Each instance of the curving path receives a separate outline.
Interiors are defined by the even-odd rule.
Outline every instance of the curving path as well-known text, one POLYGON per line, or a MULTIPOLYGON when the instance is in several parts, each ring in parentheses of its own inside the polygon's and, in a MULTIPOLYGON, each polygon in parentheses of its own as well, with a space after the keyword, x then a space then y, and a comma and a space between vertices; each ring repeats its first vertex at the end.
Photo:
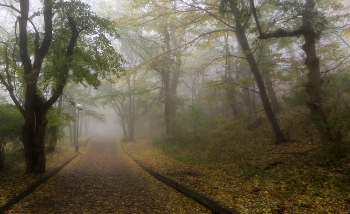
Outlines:
POLYGON ((22 200, 11 209, 8 213, 123 213, 127 214, 148 213, 191 213, 195 214, 200 213, 212 213, 200 205, 157 180, 144 171, 125 154, 124 154, 114 138, 110 137, 96 137, 91 140, 86 151, 44 184, 37 188, 33 193, 22 200))

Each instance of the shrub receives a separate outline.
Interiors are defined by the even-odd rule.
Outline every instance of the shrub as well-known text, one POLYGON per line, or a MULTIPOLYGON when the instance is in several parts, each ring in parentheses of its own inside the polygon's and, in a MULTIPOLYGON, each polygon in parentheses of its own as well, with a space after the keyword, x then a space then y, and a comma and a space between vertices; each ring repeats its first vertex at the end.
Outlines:
POLYGON ((5 147, 6 143, 11 142, 17 143, 21 141, 20 140, 22 134, 21 129, 22 131, 22 126, 24 121, 22 116, 16 107, 12 105, 8 104, 1 104, 0 107, 0 121, 2 121, 0 124, 0 167, 2 167, 4 162, 4 157, 5 147))

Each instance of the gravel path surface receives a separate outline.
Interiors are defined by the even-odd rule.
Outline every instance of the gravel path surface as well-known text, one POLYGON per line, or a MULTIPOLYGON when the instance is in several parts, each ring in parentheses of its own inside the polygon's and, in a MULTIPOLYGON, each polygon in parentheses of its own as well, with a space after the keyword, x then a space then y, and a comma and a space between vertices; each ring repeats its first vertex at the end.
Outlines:
POLYGON ((211 213, 211 212, 187 197, 179 193, 152 177, 131 160, 127 155, 123 153, 119 144, 117 144, 115 139, 111 137, 96 137, 90 142, 86 151, 74 160, 57 174, 36 190, 13 207, 8 213, 124 213, 128 214, 145 213, 211 213))

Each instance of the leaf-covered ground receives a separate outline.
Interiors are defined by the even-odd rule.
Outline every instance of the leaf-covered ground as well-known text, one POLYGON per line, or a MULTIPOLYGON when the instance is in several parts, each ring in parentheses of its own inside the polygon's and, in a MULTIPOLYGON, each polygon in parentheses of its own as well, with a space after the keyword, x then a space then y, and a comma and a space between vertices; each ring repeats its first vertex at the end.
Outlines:
POLYGON ((301 152, 314 147, 301 142, 293 142, 281 145, 274 145, 260 142, 255 145, 249 144, 236 144, 235 148, 240 150, 239 158, 226 160, 225 156, 231 149, 224 146, 218 151, 209 148, 212 144, 203 149, 194 149, 189 146, 185 146, 179 149, 175 146, 166 144, 158 145, 145 141, 139 141, 130 143, 122 143, 124 150, 143 164, 152 168, 159 172, 185 184, 222 203, 242 213, 349 213, 350 207, 349 174, 350 170, 349 164, 338 168, 327 168, 319 166, 314 161, 312 152, 305 153, 301 152))
POLYGON ((8 213, 128 213, 211 213, 200 205, 153 178, 136 164, 121 150, 120 145, 112 138, 94 138, 80 155, 47 182, 36 189, 34 193, 26 197, 13 207, 8 213))
MULTIPOLYGON (((25 167, 23 149, 19 148, 11 150, 5 160, 5 165, 3 169, 0 169, 0 206, 3 206, 7 201, 9 199, 17 195, 30 184, 43 175, 24 175, 25 167)), ((73 146, 66 144, 58 144, 55 152, 47 154, 46 159, 47 159, 46 166, 47 172, 53 169, 58 167, 70 158, 76 155, 75 151, 73 146)))

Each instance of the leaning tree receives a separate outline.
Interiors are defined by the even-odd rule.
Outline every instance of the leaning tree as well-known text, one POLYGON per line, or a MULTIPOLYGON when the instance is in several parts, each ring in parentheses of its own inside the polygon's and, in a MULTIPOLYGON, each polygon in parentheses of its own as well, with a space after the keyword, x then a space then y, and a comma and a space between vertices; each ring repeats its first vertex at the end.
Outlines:
POLYGON ((5 3, 0 3, 0 7, 10 11, 17 16, 13 24, 14 30, 14 36, 3 42, 5 49, 4 56, 5 60, 0 73, 0 80, 24 118, 24 124, 22 130, 22 135, 26 164, 26 173, 44 173, 46 160, 44 139, 47 123, 46 114, 61 95, 64 88, 69 81, 97 87, 100 83, 101 78, 107 78, 110 74, 117 75, 122 72, 123 60, 110 43, 111 39, 118 37, 114 25, 106 19, 97 16, 92 10, 90 6, 79 0, 68 1, 60 0, 43 0, 42 8, 37 11, 33 11, 29 0, 20 0, 19 4, 5 3), (20 66, 15 58, 16 53, 20 56, 20 66))

